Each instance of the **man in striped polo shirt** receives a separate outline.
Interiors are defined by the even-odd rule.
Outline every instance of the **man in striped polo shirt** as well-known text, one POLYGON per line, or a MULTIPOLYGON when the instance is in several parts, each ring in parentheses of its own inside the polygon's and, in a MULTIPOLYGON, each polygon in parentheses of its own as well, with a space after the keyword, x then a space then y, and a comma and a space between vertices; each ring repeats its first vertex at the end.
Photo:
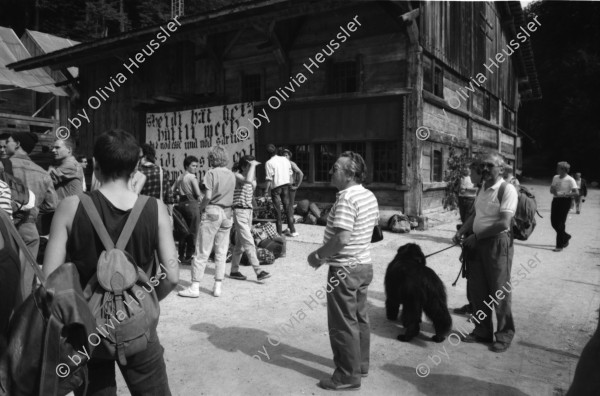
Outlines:
POLYGON ((374 194, 360 185, 366 179, 366 166, 362 157, 356 153, 348 151, 341 154, 330 172, 332 176, 332 185, 339 190, 335 204, 330 211, 324 236, 324 244, 308 256, 308 263, 315 269, 325 263, 329 264, 329 272, 327 276, 327 306, 329 335, 336 368, 331 378, 322 379, 318 385, 327 390, 339 390, 360 389, 361 377, 368 376, 370 345, 370 331, 366 303, 368 287, 373 277, 373 272, 370 254, 370 246, 373 229, 379 218, 378 204, 374 194))

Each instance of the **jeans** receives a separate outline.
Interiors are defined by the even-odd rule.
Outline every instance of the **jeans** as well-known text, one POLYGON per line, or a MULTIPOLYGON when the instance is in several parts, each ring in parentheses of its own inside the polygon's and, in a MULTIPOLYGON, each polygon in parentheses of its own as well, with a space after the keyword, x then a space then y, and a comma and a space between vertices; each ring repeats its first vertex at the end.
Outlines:
POLYGON ((195 253, 192 265, 192 282, 201 282, 213 247, 215 251, 215 281, 220 281, 224 280, 226 255, 228 248, 231 228, 233 224, 231 208, 225 209, 219 206, 213 205, 208 205, 201 217, 200 228, 196 240, 195 253))
MULTIPOLYGON (((164 350, 157 338, 155 342, 148 342, 148 347, 143 351, 127 358, 127 365, 123 366, 117 363, 132 396, 171 396, 169 387, 165 364, 163 356, 164 350)), ((115 376, 115 360, 96 359, 92 357, 88 364, 89 374, 89 382, 86 396, 117 396, 117 391, 115 376)), ((83 395, 84 386, 74 392, 78 396, 83 395)))
POLYGON ((251 233, 252 217, 253 209, 234 209, 233 217, 236 227, 236 241, 232 256, 231 273, 238 272, 239 270, 239 264, 243 253, 246 252, 250 262, 256 274, 261 272, 258 257, 257 259, 256 248, 253 237, 251 233))
POLYGON ((571 202, 572 202, 571 198, 554 198, 551 205, 551 224, 553 228, 557 233, 556 240, 556 248, 563 248, 570 238, 570 235, 566 231, 566 222, 570 208, 571 202))
POLYGON ((370 329, 367 311, 367 289, 373 278, 373 265, 357 265, 353 268, 349 266, 339 267, 330 266, 327 281, 327 311, 330 342, 334 357, 335 370, 332 377, 334 381, 346 384, 361 384, 361 373, 368 373, 369 369, 370 341, 370 329))
POLYGON ((290 232, 294 233, 295 231, 293 213, 293 204, 294 203, 290 204, 289 197, 289 189, 290 185, 286 184, 272 189, 271 191, 271 195, 273 203, 276 213, 276 226, 278 234, 282 234, 282 228, 281 211, 280 207, 283 202, 283 207, 287 216, 287 222, 290 232))
POLYGON ((510 344, 514 336, 515 330, 511 308, 511 302, 512 286, 510 282, 512 262, 514 252, 511 237, 507 232, 477 241, 475 258, 469 266, 469 279, 470 297, 474 313, 480 310, 485 314, 485 318, 475 315, 471 319, 475 326, 474 332, 478 337, 489 338, 493 337, 492 308, 495 310, 497 321, 496 341, 510 344), (501 293, 499 297, 497 292, 501 293))

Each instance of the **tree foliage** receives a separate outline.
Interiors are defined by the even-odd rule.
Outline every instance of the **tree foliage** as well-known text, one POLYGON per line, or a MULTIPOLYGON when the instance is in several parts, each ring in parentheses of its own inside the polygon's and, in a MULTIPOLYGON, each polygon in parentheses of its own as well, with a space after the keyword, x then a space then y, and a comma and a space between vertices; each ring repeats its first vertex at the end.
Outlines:
POLYGON ((525 103, 519 111, 519 127, 535 140, 535 145, 526 139, 524 150, 524 171, 529 174, 542 173, 547 177, 553 170, 557 161, 569 161, 573 172, 581 171, 588 180, 600 177, 600 157, 597 153, 600 143, 600 44, 600 4, 596 2, 562 2, 545 0, 533 3, 526 9, 530 19, 538 15, 541 26, 532 36, 533 52, 543 97, 540 101, 525 103))
POLYGON ((453 146, 450 146, 446 169, 443 181, 447 183, 446 187, 445 196, 442 200, 443 207, 447 210, 454 210, 458 208, 458 198, 460 190, 461 180, 464 172, 469 169, 473 161, 467 150, 459 151, 453 146))

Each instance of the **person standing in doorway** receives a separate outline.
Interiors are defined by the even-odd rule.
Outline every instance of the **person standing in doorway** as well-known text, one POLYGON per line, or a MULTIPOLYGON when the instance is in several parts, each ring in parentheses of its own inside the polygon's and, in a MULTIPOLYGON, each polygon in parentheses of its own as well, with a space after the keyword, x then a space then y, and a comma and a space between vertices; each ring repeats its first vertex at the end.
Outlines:
POLYGON ((280 235, 284 234, 282 230, 281 206, 282 204, 287 217, 288 230, 286 230, 285 235, 296 237, 300 235, 295 230, 293 214, 293 205, 290 201, 289 197, 290 185, 290 176, 292 172, 290 161, 284 157, 277 154, 276 147, 272 144, 267 145, 267 151, 270 157, 265 166, 266 172, 267 187, 264 194, 268 195, 270 190, 273 205, 276 212, 276 225, 277 231, 280 235))
POLYGON ((562 161, 557 164, 557 174, 553 178, 550 189, 550 193, 554 196, 551 206, 551 222, 552 226, 557 233, 555 252, 560 252, 569 245, 571 235, 566 232, 566 222, 573 198, 579 195, 576 181, 568 173, 570 169, 570 165, 566 162, 562 161))

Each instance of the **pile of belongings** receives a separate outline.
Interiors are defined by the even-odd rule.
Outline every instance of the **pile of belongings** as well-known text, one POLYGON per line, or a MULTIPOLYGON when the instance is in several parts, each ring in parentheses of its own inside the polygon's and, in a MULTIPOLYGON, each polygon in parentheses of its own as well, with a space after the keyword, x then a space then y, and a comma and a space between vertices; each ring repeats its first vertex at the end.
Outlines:
POLYGON ((295 223, 301 223, 313 225, 317 224, 324 226, 327 224, 327 218, 332 207, 332 204, 321 210, 315 203, 311 203, 308 199, 304 199, 299 201, 295 208, 295 223))
MULTIPOLYGON (((256 247, 256 252, 260 265, 266 265, 273 264, 276 259, 285 256, 286 243, 286 239, 278 234, 273 223, 268 222, 260 224, 253 225, 251 231, 256 247)), ((231 261, 231 253, 236 242, 234 229, 232 229, 230 240, 230 245, 227 257, 227 262, 231 261)), ((249 259, 244 251, 241 258, 240 265, 250 266, 249 259)))

